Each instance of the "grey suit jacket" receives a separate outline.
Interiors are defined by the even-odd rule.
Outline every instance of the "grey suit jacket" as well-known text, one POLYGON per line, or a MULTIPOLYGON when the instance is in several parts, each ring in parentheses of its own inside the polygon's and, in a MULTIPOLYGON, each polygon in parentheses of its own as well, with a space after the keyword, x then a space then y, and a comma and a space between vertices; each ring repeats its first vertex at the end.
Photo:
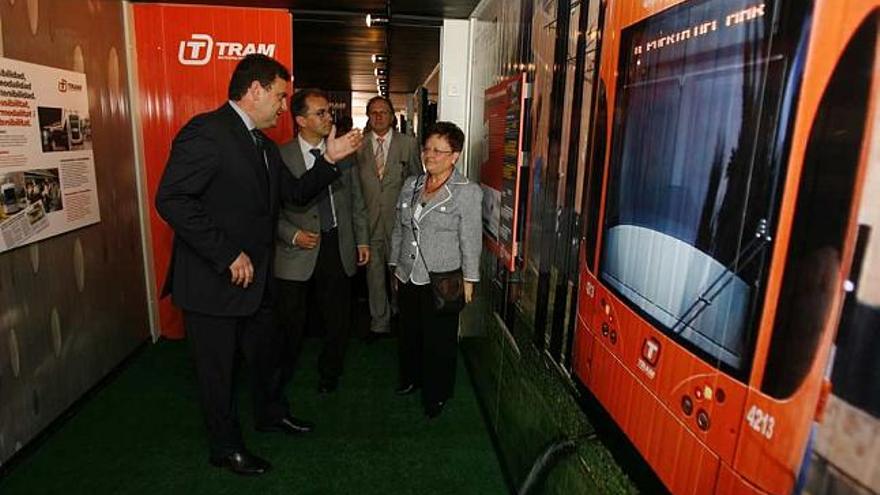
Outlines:
POLYGON ((384 239, 389 243, 395 216, 395 208, 400 191, 405 179, 410 176, 422 174, 419 148, 415 139, 407 135, 394 132, 386 157, 386 170, 382 182, 378 178, 372 144, 372 136, 368 135, 365 143, 357 152, 355 156, 364 198, 368 213, 368 219, 372 238, 376 240, 384 239))
MULTIPOLYGON (((331 184, 337 223, 340 256, 345 273, 350 277, 356 273, 356 246, 369 246, 369 234, 365 209, 360 184, 354 174, 354 163, 350 158, 336 164, 342 175, 331 184)), ((287 203, 283 204, 279 216, 276 238, 275 263, 275 276, 284 280, 303 281, 310 279, 314 270, 320 245, 313 249, 303 249, 294 245, 292 241, 295 233, 300 229, 320 233, 320 222, 318 206, 319 198, 315 198, 304 206, 299 206, 287 203)), ((285 165, 296 178, 306 173, 305 161, 297 138, 280 146, 280 152, 285 165)))
POLYGON ((392 232, 391 251, 388 264, 393 267, 396 276, 401 280, 418 284, 427 284, 429 280, 426 268, 434 272, 451 271, 461 267, 465 281, 479 281, 479 261, 482 248, 482 191, 479 185, 471 182, 455 169, 445 185, 427 202, 419 219, 414 218, 413 197, 418 201, 418 192, 423 186, 426 176, 410 177, 405 183, 398 198, 396 221, 392 232), (421 248, 425 264, 419 255, 417 246, 421 248))

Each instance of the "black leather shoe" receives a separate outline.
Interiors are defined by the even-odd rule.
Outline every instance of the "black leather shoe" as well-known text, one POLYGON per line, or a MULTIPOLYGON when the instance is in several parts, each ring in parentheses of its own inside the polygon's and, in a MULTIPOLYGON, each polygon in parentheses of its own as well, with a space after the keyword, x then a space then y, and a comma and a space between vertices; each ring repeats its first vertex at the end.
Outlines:
POLYGON ((440 415, 446 402, 440 401, 437 402, 433 402, 426 405, 424 410, 426 416, 430 419, 435 418, 440 415))
POLYGON ((321 394, 328 394, 334 392, 338 387, 338 380, 334 379, 320 379, 318 386, 318 392, 321 394))
POLYGON ((209 461, 213 466, 224 468, 236 474, 243 475, 260 475, 268 472, 271 468, 271 463, 244 450, 241 451, 233 452, 221 458, 210 458, 209 461))
POLYGON ((403 396, 403 395, 407 395, 411 394, 419 388, 414 384, 406 384, 408 385, 403 385, 395 389, 395 394, 403 396))
POLYGON ((257 431, 264 432, 278 432, 293 435, 301 435, 311 432, 315 426, 312 422, 296 418, 288 415, 280 420, 275 424, 256 427, 257 431))
POLYGON ((370 344, 379 340, 394 337, 390 331, 384 332, 379 332, 369 331, 363 339, 366 344, 370 344))

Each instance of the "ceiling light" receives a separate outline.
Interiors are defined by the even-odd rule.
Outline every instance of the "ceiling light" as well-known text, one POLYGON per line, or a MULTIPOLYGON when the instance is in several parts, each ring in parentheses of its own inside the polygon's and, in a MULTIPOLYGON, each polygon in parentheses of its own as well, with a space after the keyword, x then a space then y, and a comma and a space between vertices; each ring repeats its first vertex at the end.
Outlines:
POLYGON ((389 58, 390 57, 386 54, 382 53, 378 54, 373 54, 371 58, 371 59, 373 63, 388 62, 389 58))
POLYGON ((387 84, 388 80, 386 77, 379 77, 376 79, 377 85, 382 85, 387 84))
POLYGON ((386 68, 378 67, 374 69, 374 75, 378 77, 381 76, 386 76, 388 72, 386 68))
POLYGON ((389 22, 389 18, 382 14, 367 14, 366 19, 366 23, 367 27, 378 27, 387 25, 389 22))

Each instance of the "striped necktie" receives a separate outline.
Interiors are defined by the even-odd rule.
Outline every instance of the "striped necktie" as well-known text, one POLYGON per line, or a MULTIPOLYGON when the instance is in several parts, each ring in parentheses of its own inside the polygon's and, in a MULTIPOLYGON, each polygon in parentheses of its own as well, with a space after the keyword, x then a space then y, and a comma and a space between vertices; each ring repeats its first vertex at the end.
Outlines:
POLYGON ((380 181, 384 178, 385 170, 385 161, 384 142, 385 138, 376 136, 377 144, 375 154, 375 158, 377 175, 380 181))

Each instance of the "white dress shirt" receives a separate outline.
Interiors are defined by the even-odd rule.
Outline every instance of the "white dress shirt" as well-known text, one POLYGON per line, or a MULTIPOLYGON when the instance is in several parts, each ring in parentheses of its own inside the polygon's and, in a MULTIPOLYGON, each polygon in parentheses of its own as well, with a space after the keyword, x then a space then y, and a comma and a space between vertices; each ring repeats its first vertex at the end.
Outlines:
MULTIPOLYGON (((310 151, 315 148, 320 149, 323 155, 326 148, 325 140, 323 140, 315 147, 303 139, 300 134, 297 139, 299 143, 304 161, 306 170, 310 170, 315 164, 316 158, 310 151)), ((335 204, 332 192, 332 185, 328 185, 328 193, 330 201, 334 227, 338 226, 335 204)), ((294 235, 291 242, 294 246, 299 230, 294 235)))

